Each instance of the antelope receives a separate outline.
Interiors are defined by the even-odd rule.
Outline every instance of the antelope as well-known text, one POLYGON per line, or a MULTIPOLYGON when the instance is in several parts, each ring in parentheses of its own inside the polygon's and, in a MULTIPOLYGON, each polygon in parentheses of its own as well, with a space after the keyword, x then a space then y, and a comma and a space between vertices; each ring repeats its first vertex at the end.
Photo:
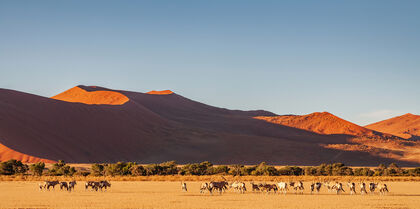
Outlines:
POLYGON ((322 185, 320 182, 315 182, 317 183, 313 183, 310 185, 311 195, 314 191, 315 189, 318 194, 320 190, 322 185))
POLYGON ((302 181, 299 181, 293 184, 295 192, 296 194, 299 190, 299 193, 303 194, 303 192, 304 188, 303 183, 302 181))
MULTIPOLYGON (((43 188, 49 190, 51 186, 52 187, 53 187, 54 190, 55 188, 55 187, 58 183, 59 185, 59 181, 45 181, 44 186, 43 184, 43 188)), ((41 186, 40 187, 41 189, 41 186)))
POLYGON ((102 190, 101 182, 91 181, 89 181, 85 183, 85 189, 88 189, 90 186, 92 189, 93 190, 98 191, 99 188, 102 190))
POLYGON ((60 184, 60 190, 63 190, 64 187, 67 191, 69 190, 68 183, 66 182, 62 182, 58 183, 60 184))
POLYGON ((342 191, 343 192, 345 192, 343 188, 342 183, 336 182, 337 183, 333 186, 333 190, 334 188, 336 190, 336 194, 338 194, 342 191))
POLYGON ((74 190, 76 183, 77 185, 76 181, 70 181, 68 184, 69 191, 74 190))
POLYGON ((206 183, 202 183, 200 187, 200 193, 204 193, 206 191, 204 190, 209 190, 209 184, 205 182, 206 183))
POLYGON ((381 195, 383 195, 387 193, 388 191, 389 193, 389 191, 386 184, 381 184, 383 183, 379 184, 378 183, 378 188, 381 195))
POLYGON ((41 183, 37 184, 39 185, 39 188, 40 190, 45 189, 46 185, 46 182, 41 183))
POLYGON ((286 182, 280 182, 278 183, 277 184, 279 191, 279 192, 283 192, 281 193, 286 194, 288 189, 287 185, 288 186, 286 182))
POLYGON ((348 182, 347 184, 349 188, 350 192, 350 195, 356 194, 355 188, 356 190, 355 186, 356 188, 355 183, 351 182, 348 182))
POLYGON ((369 185, 369 189, 371 194, 373 194, 378 185, 379 184, 371 182, 369 185))
POLYGON ((366 194, 367 194, 366 188, 366 184, 363 182, 364 183, 360 183, 360 193, 361 195, 366 194))
POLYGON ((245 183, 236 181, 234 182, 229 186, 232 188, 236 191, 240 193, 244 193, 246 190, 246 188, 245 183))
POLYGON ((250 183, 252 187, 252 191, 255 192, 256 191, 260 191, 259 186, 258 184, 254 184, 254 182, 252 182, 250 183))
POLYGON ((224 181, 220 181, 222 182, 210 182, 209 186, 209 190, 211 194, 214 189, 219 190, 219 194, 222 194, 223 191, 228 189, 227 188, 228 182, 224 181))
POLYGON ((260 186, 259 186, 261 190, 262 191, 266 191, 268 194, 272 189, 275 194, 278 190, 277 186, 274 184, 260 184, 260 186))
POLYGON ((324 182, 324 185, 327 189, 329 193, 331 193, 333 189, 333 186, 335 185, 331 185, 331 182, 324 182))
POLYGON ((187 184, 185 182, 181 182, 181 189, 182 191, 187 192, 187 184))

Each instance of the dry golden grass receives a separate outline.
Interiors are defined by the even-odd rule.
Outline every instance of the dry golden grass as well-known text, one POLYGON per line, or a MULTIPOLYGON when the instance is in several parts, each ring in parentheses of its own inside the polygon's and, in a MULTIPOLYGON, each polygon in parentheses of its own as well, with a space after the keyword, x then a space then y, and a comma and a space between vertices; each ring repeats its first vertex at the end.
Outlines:
POLYGON ((384 181, 420 181, 420 177, 402 176, 380 176, 376 177, 356 176, 235 176, 228 175, 224 176, 219 175, 203 176, 184 176, 180 175, 162 176, 104 176, 106 177, 98 176, 99 177, 91 176, 75 176, 71 177, 59 176, 24 176, 20 175, 14 176, 5 176, 0 176, 0 181, 40 181, 51 180, 68 181, 72 180, 81 181, 96 181, 105 179, 111 181, 219 181, 226 179, 229 181, 268 181, 266 182, 275 181, 295 181, 299 180, 304 181, 340 181, 345 182, 352 181, 356 182, 365 181, 377 181, 375 182, 384 181))
MULTIPOLYGON (((134 181, 118 181, 112 182, 112 188, 105 192, 84 191, 84 182, 79 182, 74 192, 61 191, 57 188, 53 191, 39 191, 37 181, 2 181, 0 185, 0 208, 143 208, 147 209, 170 208, 188 208, 192 209, 201 208, 236 208, 240 209, 263 208, 323 208, 327 209, 346 208, 385 208, 389 209, 396 208, 420 208, 420 182, 386 182, 391 192, 387 195, 350 195, 346 194, 338 195, 327 193, 323 187, 320 194, 310 195, 308 189, 309 182, 305 182, 305 192, 302 196, 291 193, 286 195, 253 193, 239 194, 229 191, 222 195, 199 194, 199 188, 200 182, 187 182, 189 192, 181 192, 180 182, 134 181)), ((250 185, 246 183, 249 190, 250 185)))

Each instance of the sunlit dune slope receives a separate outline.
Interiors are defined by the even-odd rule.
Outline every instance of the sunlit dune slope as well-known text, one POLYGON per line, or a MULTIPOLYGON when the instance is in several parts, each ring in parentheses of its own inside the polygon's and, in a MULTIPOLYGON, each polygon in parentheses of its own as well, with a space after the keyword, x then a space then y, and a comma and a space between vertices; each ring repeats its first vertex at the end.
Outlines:
MULTIPOLYGON (((99 104, 112 105, 121 105, 129 101, 129 98, 122 94, 118 92, 114 91, 101 90, 95 91, 87 91, 81 86, 76 86, 64 92, 52 97, 54 99, 70 102, 74 102, 88 104, 94 104, 101 105, 99 104)), ((96 87, 90 87, 94 89, 96 87)))
POLYGON ((378 131, 391 134, 407 139, 420 139, 420 115, 416 115, 408 113, 408 114, 403 115, 392 118, 378 122, 365 126, 367 128, 378 131))
POLYGON ((25 163, 34 163, 39 162, 52 163, 56 161, 45 159, 39 158, 21 153, 13 150, 1 144, 0 145, 0 161, 6 161, 12 159, 18 160, 21 161, 25 163))
POLYGON ((264 116, 254 117, 257 119, 264 120, 268 122, 283 125, 297 128, 315 132, 321 134, 342 134, 358 136, 372 136, 378 134, 369 129, 360 126, 340 118, 330 113, 326 112, 316 112, 306 115, 292 115, 274 116, 268 117, 264 116))
POLYGON ((174 93, 170 90, 168 90, 158 91, 153 90, 148 92, 147 93, 147 94, 162 95, 167 95, 172 94, 174 93))

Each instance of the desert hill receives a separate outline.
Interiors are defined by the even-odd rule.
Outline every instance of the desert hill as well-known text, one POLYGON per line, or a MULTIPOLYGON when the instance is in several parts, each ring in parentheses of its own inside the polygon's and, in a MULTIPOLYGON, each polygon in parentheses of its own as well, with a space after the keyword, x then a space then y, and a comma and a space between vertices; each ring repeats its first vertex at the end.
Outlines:
POLYGON ((268 122, 287 126, 306 130, 321 134, 343 134, 356 136, 373 137, 390 137, 392 138, 391 134, 384 134, 355 124, 338 117, 328 112, 316 112, 311 114, 303 115, 293 115, 271 116, 259 116, 254 118, 264 120, 268 122))
POLYGON ((420 139, 420 115, 416 115, 408 113, 403 115, 392 118, 378 122, 365 126, 367 128, 385 133, 393 134, 394 135, 407 139, 420 139))
MULTIPOLYGON (((230 164, 234 163, 255 164, 263 161, 273 164, 310 165, 333 162, 341 162, 351 165, 374 165, 395 162, 401 165, 420 165, 418 158, 402 156, 401 151, 391 150, 384 148, 364 149, 373 145, 362 145, 372 141, 356 140, 354 135, 342 134, 327 135, 284 125, 275 124, 254 118, 259 116, 272 117, 277 115, 270 112, 261 110, 250 111, 232 110, 215 107, 191 100, 175 93, 144 93, 116 90, 90 86, 77 86, 59 95, 49 98, 7 89, 0 89, 0 144, 14 151, 37 159, 62 160, 71 163, 113 162, 122 161, 135 161, 143 163, 152 163, 175 160, 179 163, 199 162, 207 160, 219 164, 230 164)), ((390 139, 377 139, 386 147, 390 139)), ((404 146, 398 142, 398 146, 404 146)), ((6 159, 5 155, 0 159, 6 159)))

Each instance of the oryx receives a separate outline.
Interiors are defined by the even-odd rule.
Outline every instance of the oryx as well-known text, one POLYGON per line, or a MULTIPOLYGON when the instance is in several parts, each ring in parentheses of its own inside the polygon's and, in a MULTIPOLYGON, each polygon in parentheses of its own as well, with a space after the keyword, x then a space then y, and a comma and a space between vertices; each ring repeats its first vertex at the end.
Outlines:
POLYGON ((68 183, 69 191, 74 190, 76 183, 77 185, 76 181, 71 181, 68 183))
POLYGON ((288 189, 288 184, 285 182, 278 182, 277 184, 279 191, 280 192, 284 194, 286 194, 288 189))
POLYGON ((181 182, 181 189, 182 191, 187 192, 187 184, 185 182, 181 182))
POLYGON ((69 190, 68 183, 66 182, 62 182, 58 183, 60 184, 60 190, 63 190, 64 187, 67 191, 69 190))
POLYGON ((206 191, 204 190, 209 190, 209 183, 205 182, 201 184, 200 189, 200 193, 204 193, 206 191))
POLYGON ((366 194, 367 194, 366 187, 366 183, 362 182, 361 184, 360 182, 360 193, 361 195, 366 194))
POLYGON ((388 192, 389 192, 389 191, 386 184, 380 183, 382 184, 378 184, 378 187, 380 194, 384 195, 385 194, 388 192))
POLYGON ((351 182, 348 182, 347 184, 349 188, 350 192, 350 195, 356 194, 356 187, 355 183, 351 182))

